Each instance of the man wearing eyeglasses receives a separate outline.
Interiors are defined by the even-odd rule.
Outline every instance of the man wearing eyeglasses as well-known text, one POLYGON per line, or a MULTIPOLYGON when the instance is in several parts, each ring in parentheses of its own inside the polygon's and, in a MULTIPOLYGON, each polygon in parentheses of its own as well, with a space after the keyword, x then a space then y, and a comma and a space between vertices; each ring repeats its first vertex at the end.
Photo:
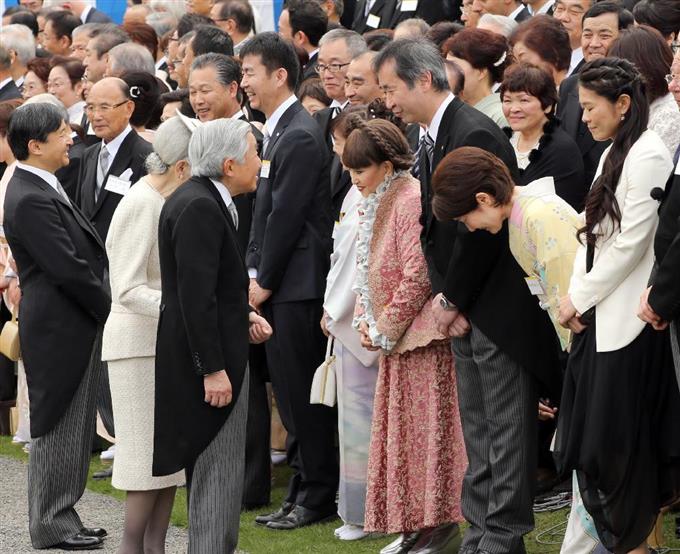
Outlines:
POLYGON ((675 55, 673 63, 671 67, 671 73, 665 77, 668 83, 669 92, 673 94, 675 100, 680 108, 680 50, 675 55))
POLYGON ((330 107, 320 110, 313 115, 321 127, 326 138, 330 153, 333 157, 331 164, 330 179, 330 185, 332 201, 333 217, 337 220, 344 197, 351 186, 351 182, 348 172, 344 170, 338 156, 333 153, 333 146, 330 128, 332 120, 349 105, 345 90, 345 84, 348 68, 353 59, 367 51, 366 41, 358 33, 344 29, 336 29, 324 34, 319 43, 319 49, 318 64, 316 68, 326 93, 332 100, 330 107))
POLYGON ((105 242, 110 223, 117 206, 131 185, 137 182, 146 172, 144 165, 145 158, 152 150, 152 146, 140 137, 128 124, 134 109, 134 104, 129 95, 129 89, 125 82, 117 78, 105 78, 93 85, 89 93, 85 110, 95 134, 100 141, 86 149, 81 162, 76 200, 80 207, 91 220, 101 237, 105 242))

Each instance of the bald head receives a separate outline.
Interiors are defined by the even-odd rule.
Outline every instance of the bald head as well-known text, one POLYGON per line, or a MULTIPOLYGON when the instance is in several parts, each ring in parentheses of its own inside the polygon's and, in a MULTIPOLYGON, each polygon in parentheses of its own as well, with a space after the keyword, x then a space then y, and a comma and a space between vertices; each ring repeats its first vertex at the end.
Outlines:
POLYGON ((87 99, 87 114, 95 134, 99 138, 103 139, 106 144, 114 139, 125 130, 134 111, 135 106, 129 95, 129 88, 123 80, 115 77, 107 77, 94 84, 90 90, 87 99))

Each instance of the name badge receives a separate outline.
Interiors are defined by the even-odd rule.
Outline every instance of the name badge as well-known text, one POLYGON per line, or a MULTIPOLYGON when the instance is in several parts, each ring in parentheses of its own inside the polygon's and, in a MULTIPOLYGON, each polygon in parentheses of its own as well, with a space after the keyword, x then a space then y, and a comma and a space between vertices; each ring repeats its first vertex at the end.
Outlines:
POLYGON ((127 193, 131 186, 131 182, 112 175, 110 175, 107 180, 105 187, 105 190, 118 194, 123 195, 123 196, 127 193))
POLYGON ((532 295, 544 295, 545 291, 539 279, 535 277, 526 277, 525 280, 532 295))
POLYGON ((270 163, 272 163, 268 160, 262 160, 261 164, 260 177, 263 178, 269 178, 270 170, 270 163))
POLYGON ((418 0, 403 0, 401 6, 401 12, 413 12, 417 10, 418 2, 418 0))
POLYGON ((379 28, 380 24, 380 17, 377 17, 379 16, 373 14, 369 14, 367 18, 366 25, 371 28, 375 29, 379 28))

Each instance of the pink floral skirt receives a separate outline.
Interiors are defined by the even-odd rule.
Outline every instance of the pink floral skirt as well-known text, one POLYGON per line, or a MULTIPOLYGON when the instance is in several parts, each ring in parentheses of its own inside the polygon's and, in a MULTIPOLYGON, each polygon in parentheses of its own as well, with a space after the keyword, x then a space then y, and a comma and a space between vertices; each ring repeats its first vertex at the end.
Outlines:
POLYGON ((449 341, 440 341, 407 353, 381 356, 376 390, 369 455, 365 530, 385 533, 410 532, 462 520, 461 505, 461 486, 467 463, 458 407, 454 363, 449 341))

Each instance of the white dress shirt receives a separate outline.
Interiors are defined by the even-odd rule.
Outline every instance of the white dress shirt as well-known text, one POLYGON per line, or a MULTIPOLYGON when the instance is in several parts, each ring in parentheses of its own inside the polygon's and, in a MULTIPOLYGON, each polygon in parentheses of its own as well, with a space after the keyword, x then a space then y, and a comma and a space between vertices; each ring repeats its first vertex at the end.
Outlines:
POLYGON ((39 177, 49 184, 57 193, 61 195, 59 188, 59 183, 57 177, 51 173, 47 171, 40 168, 17 161, 16 166, 17 168, 22 169, 35 175, 39 177))
POLYGON ((131 126, 129 124, 120 134, 108 143, 104 143, 110 155, 109 168, 113 162, 122 143, 128 135, 132 130, 131 126))
POLYGON ((71 107, 67 108, 70 123, 72 123, 80 125, 82 121, 84 113, 85 105, 85 101, 79 101, 72 105, 71 107))
POLYGON ((87 23, 87 18, 90 12, 93 8, 93 6, 89 5, 90 6, 86 6, 81 14, 80 18, 83 24, 87 23))
POLYGON ((542 6, 536 11, 534 13, 534 11, 531 5, 527 5, 527 7, 532 16, 536 15, 547 14, 548 10, 554 5, 555 1, 556 0, 549 0, 542 6))
POLYGON ((519 14, 521 13, 524 8, 525 7, 523 3, 520 3, 516 9, 511 13, 507 16, 514 21, 519 14))
POLYGON ((0 90, 1 90, 8 84, 9 84, 12 80, 11 76, 7 78, 0 82, 0 90))
POLYGON ((568 72, 568 76, 572 74, 574 70, 578 65, 584 58, 583 52, 581 47, 580 47, 572 51, 570 64, 568 72))
POLYGON ((234 219, 232 209, 235 211, 236 209, 233 199, 229 191, 225 185, 219 181, 214 179, 209 179, 213 184, 217 190, 220 196, 232 218, 235 227, 238 227, 238 221, 234 219), (231 205, 233 208, 230 208, 231 205))
POLYGON ((448 93, 448 94, 435 113, 429 125, 427 126, 426 131, 429 135, 434 143, 436 143, 439 127, 445 111, 454 98, 454 96, 452 93, 448 93))

